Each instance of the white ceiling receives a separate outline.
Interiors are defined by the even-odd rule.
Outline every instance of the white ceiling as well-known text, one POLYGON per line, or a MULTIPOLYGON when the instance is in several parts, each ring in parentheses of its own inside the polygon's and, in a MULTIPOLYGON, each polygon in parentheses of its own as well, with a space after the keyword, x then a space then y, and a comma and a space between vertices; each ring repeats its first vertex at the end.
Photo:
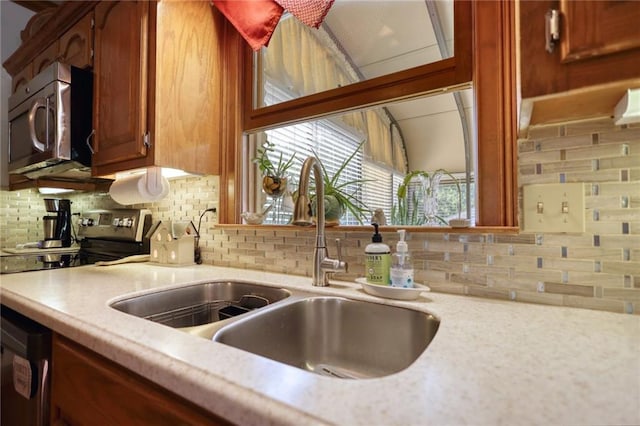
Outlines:
MULTIPOLYGON (((425 0, 336 0, 324 21, 360 73, 366 78, 370 78, 440 60, 441 54, 425 0)), ((464 139, 460 116, 452 94, 448 93, 389 105, 388 110, 397 122, 405 139, 410 170, 433 170, 444 167, 451 172, 465 172, 464 139)), ((453 27, 453 2, 449 0, 435 1, 448 51, 452 53, 453 27)), ((470 89, 463 92, 462 100, 468 121, 472 118, 472 93, 470 89)), ((468 122, 469 129, 473 129, 472 123, 468 122)))

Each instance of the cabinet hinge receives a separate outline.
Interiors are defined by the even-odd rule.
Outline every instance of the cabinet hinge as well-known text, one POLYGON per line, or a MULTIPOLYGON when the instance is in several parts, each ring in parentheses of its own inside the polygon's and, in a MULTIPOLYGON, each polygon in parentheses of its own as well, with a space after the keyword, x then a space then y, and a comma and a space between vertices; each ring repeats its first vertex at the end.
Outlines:
POLYGON ((550 53, 552 53, 556 45, 560 39, 560 12, 555 9, 551 9, 546 12, 545 18, 545 42, 546 50, 550 53))
POLYGON ((94 49, 91 49, 90 52, 90 57, 93 58, 94 58, 94 49))
POLYGON ((150 148, 151 146, 150 132, 146 132, 143 137, 143 143, 146 148, 150 148))
POLYGON ((91 18, 91 23, 90 21, 91 29, 93 29, 95 28, 95 19, 93 18, 91 18))

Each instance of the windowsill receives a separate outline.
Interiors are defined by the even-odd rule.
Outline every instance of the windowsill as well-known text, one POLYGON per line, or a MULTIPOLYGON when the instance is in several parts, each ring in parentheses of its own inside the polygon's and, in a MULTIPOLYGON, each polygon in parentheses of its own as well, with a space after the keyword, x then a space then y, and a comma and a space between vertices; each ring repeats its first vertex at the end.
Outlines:
MULTIPOLYGON (((430 233, 480 234, 498 233, 502 234, 516 234, 520 233, 520 229, 516 227, 480 226, 475 226, 464 228, 440 227, 412 226, 397 226, 380 226, 380 232, 395 232, 400 229, 404 229, 409 232, 430 233)), ((215 224, 216 228, 258 230, 305 231, 311 231, 315 232, 315 227, 306 227, 290 225, 258 225, 236 224, 215 224)), ((346 232, 368 232, 372 229, 372 225, 363 225, 361 226, 333 226, 325 228, 327 232, 333 231, 346 232)))

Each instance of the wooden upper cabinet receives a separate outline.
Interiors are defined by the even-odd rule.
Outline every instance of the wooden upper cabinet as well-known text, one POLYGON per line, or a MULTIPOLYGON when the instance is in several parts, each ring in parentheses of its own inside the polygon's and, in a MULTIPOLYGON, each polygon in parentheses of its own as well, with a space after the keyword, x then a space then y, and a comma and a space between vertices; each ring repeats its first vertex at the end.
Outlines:
POLYGON ((637 1, 591 1, 586 8, 583 2, 563 0, 560 5, 561 12, 565 19, 566 36, 562 39, 560 43, 562 62, 576 61, 625 51, 640 48, 640 6, 637 1))
POLYGON ((640 8, 637 1, 567 1, 521 0, 519 4, 520 46, 521 105, 519 120, 519 130, 522 135, 530 125, 557 123, 581 119, 611 116, 616 105, 628 88, 640 87, 640 8), (545 15, 549 9, 560 10, 560 39, 550 54, 545 48, 545 15))
POLYGON ((80 68, 89 68, 93 67, 93 43, 94 39, 93 34, 93 13, 89 13, 79 21, 61 37, 58 43, 58 56, 60 61, 74 66, 80 68))
POLYGON ((87 56, 91 54, 93 36, 90 27, 91 23, 90 16, 96 3, 92 1, 78 1, 63 2, 60 6, 42 10, 31 18, 21 33, 23 43, 3 62, 3 66, 12 77, 12 93, 25 84, 34 76, 56 61, 60 61, 84 68, 93 66, 90 61, 80 60, 74 57, 79 51, 82 44, 82 49, 87 48, 87 56), (77 36, 78 32, 83 32, 83 36, 77 36), (79 42, 80 38, 87 41, 79 42))
POLYGON ((637 1, 573 1, 565 0, 559 1, 522 0, 519 5, 520 34, 521 82, 522 98, 530 98, 578 89, 603 84, 639 78, 640 74, 640 7, 637 1), (551 9, 558 9, 560 13, 560 42, 550 54, 545 48, 545 13, 551 9))
POLYGON ((223 41, 224 18, 207 2, 183 2, 170 0, 159 2, 103 1, 95 8, 94 121, 95 130, 93 174, 99 176, 132 169, 151 166, 171 167, 194 173, 220 174, 220 137, 222 130, 222 80, 226 72, 236 73, 240 70, 224 70, 223 41))
POLYGON ((147 126, 147 88, 148 32, 150 3, 144 1, 140 2, 123 1, 119 2, 103 1, 98 4, 95 9, 94 103, 94 147, 95 153, 92 160, 94 168, 107 164, 144 157, 147 152, 143 139, 147 126))

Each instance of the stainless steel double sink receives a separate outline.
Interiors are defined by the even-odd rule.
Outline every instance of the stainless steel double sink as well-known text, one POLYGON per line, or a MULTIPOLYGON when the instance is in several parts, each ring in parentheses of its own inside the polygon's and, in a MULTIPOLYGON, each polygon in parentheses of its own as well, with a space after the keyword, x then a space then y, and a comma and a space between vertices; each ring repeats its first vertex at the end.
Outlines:
POLYGON ((240 281, 214 281, 125 298, 111 304, 114 309, 166 325, 283 363, 312 372, 332 377, 360 379, 386 376, 404 370, 422 354, 434 337, 439 327, 439 320, 430 314, 405 308, 332 296, 320 296, 305 292, 289 290, 240 281))

